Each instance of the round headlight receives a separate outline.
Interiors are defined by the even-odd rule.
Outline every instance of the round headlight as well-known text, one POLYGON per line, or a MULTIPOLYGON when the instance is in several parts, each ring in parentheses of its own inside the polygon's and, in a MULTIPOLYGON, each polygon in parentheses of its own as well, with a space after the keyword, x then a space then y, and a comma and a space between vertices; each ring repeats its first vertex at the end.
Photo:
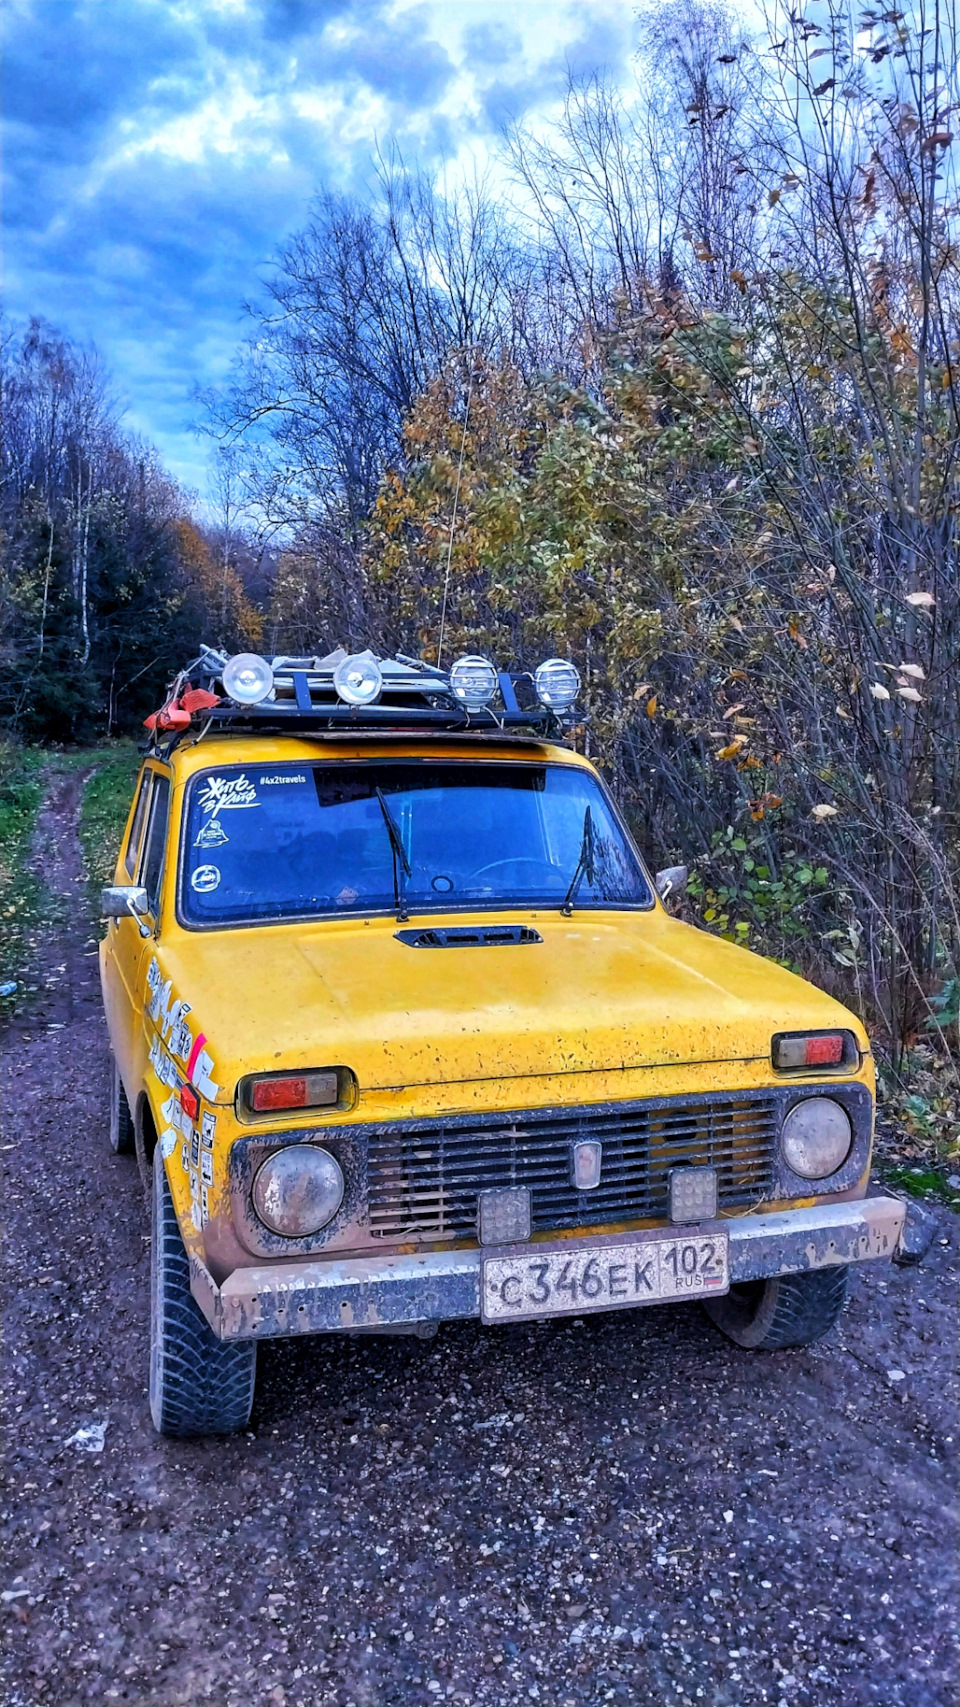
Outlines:
POLYGON ((340 1206, 344 1191, 343 1174, 335 1157, 326 1150, 307 1144, 286 1147, 272 1155, 260 1166, 254 1181, 252 1193, 253 1206, 259 1218, 270 1231, 285 1237, 307 1237, 317 1232, 333 1218, 340 1206))
POLYGON ((238 654, 231 658, 223 668, 222 679, 224 690, 230 699, 241 705, 259 704, 269 696, 274 686, 274 678, 272 668, 264 658, 253 654, 238 654))
POLYGON ((335 669, 333 680, 335 690, 340 698, 348 704, 358 706, 371 704, 378 699, 382 690, 382 674, 376 660, 369 651, 342 659, 335 669))
POLYGON ((796 1105, 785 1118, 781 1133, 781 1154, 793 1172, 805 1178, 818 1179, 835 1173, 847 1158, 852 1144, 852 1126, 848 1115, 842 1106, 830 1097, 810 1097, 796 1105))
POLYGON ((534 678, 535 691, 542 704, 550 709, 557 711, 567 710, 575 701, 580 691, 581 679, 578 671, 571 662, 557 658, 546 660, 537 668, 534 678))
POLYGON ((491 663, 479 656, 469 655, 456 660, 450 671, 450 686, 455 698, 469 711, 481 710, 493 699, 498 687, 497 673, 491 663))

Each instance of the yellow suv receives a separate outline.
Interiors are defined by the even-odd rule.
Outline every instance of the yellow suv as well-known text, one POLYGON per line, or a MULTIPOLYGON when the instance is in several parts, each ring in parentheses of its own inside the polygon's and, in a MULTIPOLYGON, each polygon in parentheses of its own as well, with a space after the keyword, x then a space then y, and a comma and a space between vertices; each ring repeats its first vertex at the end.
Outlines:
POLYGON ((684 883, 682 867, 651 878, 601 777, 564 741, 580 683, 572 665, 551 659, 532 675, 499 672, 481 658, 463 658, 446 672, 403 657, 231 658, 204 648, 155 715, 112 886, 103 895, 102 988, 115 1064, 111 1132, 114 1149, 136 1151, 153 1203, 150 1402, 156 1428, 173 1435, 230 1432, 248 1424, 259 1338, 317 1332, 432 1333, 440 1320, 479 1317, 487 1325, 695 1299, 737 1344, 764 1349, 806 1343, 825 1333, 841 1312, 849 1263, 894 1254, 903 1224, 901 1202, 867 1195, 874 1106, 872 1060, 862 1024, 834 1000, 778 966, 671 917, 663 900, 684 883))

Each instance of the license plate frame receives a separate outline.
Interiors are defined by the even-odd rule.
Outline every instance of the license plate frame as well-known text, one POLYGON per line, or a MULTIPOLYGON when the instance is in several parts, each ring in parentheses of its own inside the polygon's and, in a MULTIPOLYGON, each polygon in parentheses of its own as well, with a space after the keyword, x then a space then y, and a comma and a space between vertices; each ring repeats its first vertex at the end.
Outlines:
POLYGON ((646 1230, 631 1236, 592 1240, 583 1244, 557 1241, 484 1251, 481 1260, 480 1289, 480 1320, 489 1325, 581 1315, 720 1296, 730 1290, 728 1230, 700 1225, 646 1230), (691 1267, 682 1252, 692 1249, 696 1252, 696 1268, 691 1267))

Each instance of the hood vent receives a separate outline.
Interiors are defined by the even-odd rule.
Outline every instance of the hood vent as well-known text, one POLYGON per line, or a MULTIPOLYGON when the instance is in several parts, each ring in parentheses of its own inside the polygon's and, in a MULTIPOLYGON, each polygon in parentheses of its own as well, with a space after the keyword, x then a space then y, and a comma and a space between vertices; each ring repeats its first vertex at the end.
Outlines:
POLYGON ((402 930, 395 933, 396 939, 408 946, 416 948, 451 948, 461 946, 499 946, 533 944, 541 943, 543 939, 537 931, 527 926, 515 925, 491 925, 475 927, 441 927, 421 929, 402 930))

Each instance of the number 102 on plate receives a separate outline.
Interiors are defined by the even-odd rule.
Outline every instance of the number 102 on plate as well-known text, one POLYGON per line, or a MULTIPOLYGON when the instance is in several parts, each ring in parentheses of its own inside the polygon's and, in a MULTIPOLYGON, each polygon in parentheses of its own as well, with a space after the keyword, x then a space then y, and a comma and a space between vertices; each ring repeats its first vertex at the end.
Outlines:
POLYGON ((486 1257, 482 1260, 481 1311, 483 1321, 498 1322, 559 1314, 578 1314, 723 1293, 729 1289, 728 1237, 726 1231, 684 1236, 670 1234, 639 1241, 587 1248, 545 1249, 527 1248, 521 1252, 486 1257))

